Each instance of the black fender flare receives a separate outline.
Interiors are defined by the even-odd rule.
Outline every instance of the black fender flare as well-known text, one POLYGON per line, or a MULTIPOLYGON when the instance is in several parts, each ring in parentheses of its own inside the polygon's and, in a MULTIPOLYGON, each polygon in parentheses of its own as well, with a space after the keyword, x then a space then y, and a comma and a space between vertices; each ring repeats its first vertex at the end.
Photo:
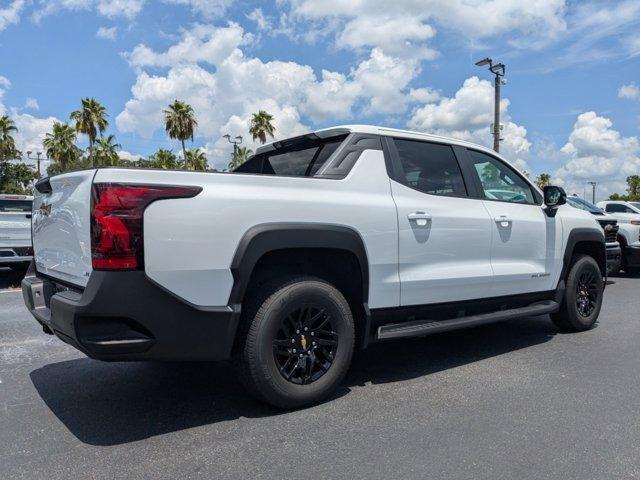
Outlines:
POLYGON ((589 242, 601 244, 602 250, 600 257, 596 259, 600 267, 604 277, 606 277, 606 246, 604 234, 598 230, 586 228, 577 228, 570 231, 563 257, 563 264, 560 277, 560 281, 565 279, 576 245, 581 242, 589 242))
POLYGON ((323 248, 345 250, 355 254, 361 269, 363 301, 366 307, 368 301, 369 283, 369 267, 363 239, 355 229, 346 226, 316 223, 265 223, 250 228, 243 236, 238 245, 230 267, 234 280, 229 300, 230 305, 238 305, 242 303, 250 279, 255 266, 261 257, 271 251, 294 248, 323 248))

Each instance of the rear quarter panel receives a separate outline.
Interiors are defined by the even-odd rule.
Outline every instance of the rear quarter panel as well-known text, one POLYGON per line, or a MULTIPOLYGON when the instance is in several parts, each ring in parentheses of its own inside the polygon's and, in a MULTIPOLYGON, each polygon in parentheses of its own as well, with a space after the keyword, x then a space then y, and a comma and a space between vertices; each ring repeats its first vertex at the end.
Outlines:
POLYGON ((181 298, 198 306, 222 306, 227 304, 233 283, 230 267, 236 249, 242 237, 251 227, 267 223, 318 223, 350 227, 363 238, 369 263, 369 306, 373 308, 397 306, 399 302, 397 227, 396 211, 390 192, 390 186, 382 151, 366 150, 346 178, 341 180, 268 176, 244 174, 219 174, 138 170, 99 170, 94 181, 171 184, 201 186, 204 190, 194 198, 156 201, 145 210, 144 221, 145 270, 149 278, 181 298))

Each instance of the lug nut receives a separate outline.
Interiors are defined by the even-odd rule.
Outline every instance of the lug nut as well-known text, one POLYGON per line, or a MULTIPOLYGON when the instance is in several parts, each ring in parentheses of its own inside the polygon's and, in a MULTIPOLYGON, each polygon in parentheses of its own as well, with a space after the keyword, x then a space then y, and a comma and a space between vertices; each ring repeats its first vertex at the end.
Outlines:
POLYGON ((304 331, 308 331, 308 327, 304 327, 304 331))
POLYGON ((314 336, 315 334, 315 332, 311 332, 311 336, 314 336))
POLYGON ((295 339, 291 339, 291 342, 292 344, 295 343, 295 339))
POLYGON ((295 349, 293 349, 293 353, 297 353, 297 350, 295 349))
POLYGON ((300 334, 300 330, 296 330, 296 334, 300 334))

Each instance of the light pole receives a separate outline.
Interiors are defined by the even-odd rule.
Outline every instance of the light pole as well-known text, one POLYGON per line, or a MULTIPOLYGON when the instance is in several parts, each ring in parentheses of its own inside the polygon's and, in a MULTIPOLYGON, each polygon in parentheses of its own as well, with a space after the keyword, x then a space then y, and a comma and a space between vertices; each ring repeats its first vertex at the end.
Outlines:
MULTIPOLYGON (((36 152, 37 158, 38 159, 35 159, 31 157, 32 151, 27 151, 27 158, 29 159, 36 160, 37 162, 37 174, 38 178, 41 178, 41 160, 42 152, 36 152)), ((43 160, 49 160, 45 158, 44 158, 43 160)))
POLYGON ((503 78, 505 74, 506 66, 502 63, 498 63, 494 65, 492 59, 488 57, 475 63, 476 66, 480 66, 489 65, 489 70, 495 75, 494 84, 494 122, 492 132, 494 139, 494 145, 493 147, 494 151, 499 152, 500 132, 501 128, 500 121, 500 86, 506 83, 503 78))
POLYGON ((597 182, 593 181, 589 181, 591 182, 586 182, 592 186, 592 203, 595 204, 595 195, 597 182))
POLYGON ((233 155, 232 159, 235 160, 236 158, 238 145, 241 144, 243 139, 242 136, 238 136, 234 137, 234 140, 231 140, 231 134, 227 134, 222 136, 224 137, 222 138, 226 138, 229 142, 233 144, 233 155))

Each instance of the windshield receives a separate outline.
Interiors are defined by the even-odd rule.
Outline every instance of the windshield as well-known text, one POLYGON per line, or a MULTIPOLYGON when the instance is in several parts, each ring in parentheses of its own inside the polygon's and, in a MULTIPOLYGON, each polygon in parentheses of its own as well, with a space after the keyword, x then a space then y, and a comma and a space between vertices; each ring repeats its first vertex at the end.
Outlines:
POLYGON ((11 213, 15 212, 24 213, 31 213, 32 209, 32 200, 12 200, 0 199, 0 213, 11 213))
POLYGON ((346 137, 346 135, 326 139, 306 138, 284 147, 258 154, 252 157, 233 171, 235 173, 247 173, 267 175, 293 176, 304 177, 314 176, 326 162, 329 157, 333 154, 346 137))
POLYGON ((567 197, 567 203, 571 206, 575 208, 581 209, 593 214, 603 214, 603 210, 591 203, 581 198, 577 197, 567 197))

